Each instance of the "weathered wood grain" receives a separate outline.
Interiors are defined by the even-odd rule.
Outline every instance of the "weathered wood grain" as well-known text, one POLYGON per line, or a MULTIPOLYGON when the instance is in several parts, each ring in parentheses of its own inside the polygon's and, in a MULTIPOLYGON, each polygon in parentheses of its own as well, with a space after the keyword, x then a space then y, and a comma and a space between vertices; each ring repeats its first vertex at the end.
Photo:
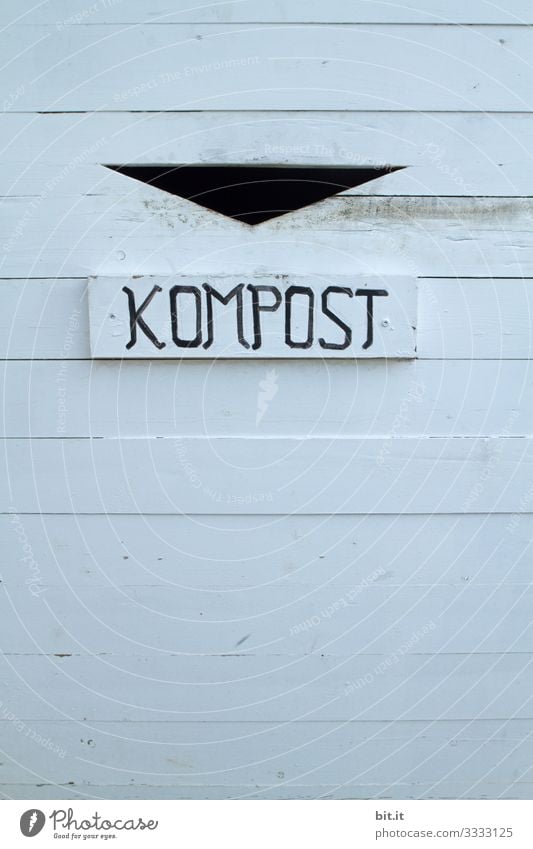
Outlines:
POLYGON ((357 23, 362 22, 452 24, 467 23, 496 23, 519 24, 533 22, 530 5, 524 0, 508 0, 505 8, 488 0, 472 0, 467 4, 454 0, 413 0, 407 5, 399 1, 365 0, 331 0, 326 5, 320 0, 306 0, 305 4, 292 0, 286 0, 282 3, 271 0, 226 0, 221 2, 209 3, 181 0, 171 3, 166 0, 130 0, 126 6, 119 2, 105 2, 88 5, 84 0, 71 0, 67 10, 61 0, 52 0, 27 9, 15 0, 4 0, 1 19, 5 26, 15 22, 23 25, 40 23, 61 29, 73 26, 100 23, 120 23, 124 24, 153 23, 167 24, 191 22, 281 22, 357 23))
POLYGON ((516 719, 532 720, 529 686, 533 656, 528 654, 402 654, 400 644, 396 654, 361 654, 350 657, 319 657, 318 653, 300 657, 229 656, 225 657, 114 656, 89 657, 9 656, 1 663, 2 675, 0 721, 7 719, 6 710, 14 717, 30 722, 64 720, 98 722, 248 722, 365 721, 458 721, 500 719, 511 715, 516 719))
POLYGON ((127 3, 46 2, 34 7, 5 0, 0 15, 4 29, 0 130, 0 380, 3 398, 0 473, 0 597, 3 653, 0 671, 0 796, 19 798, 531 798, 532 531, 531 279, 533 275, 533 92, 531 7, 522 0, 510 0, 503 9, 487 0, 410 2, 247 0, 207 4, 138 0, 127 3), (272 274, 402 274, 433 279, 419 280, 418 357, 415 363, 276 363, 269 378, 263 363, 90 362, 85 278, 91 275, 272 274), (253 229, 104 169, 103 163, 292 163, 406 167, 339 197, 253 229))
POLYGON ((517 514, 397 515, 266 516, 78 515, 0 515, 0 545, 4 555, 0 577, 10 591, 22 587, 38 592, 40 588, 86 588, 170 586, 192 592, 248 591, 259 599, 264 588, 289 587, 338 589, 336 600, 358 596, 370 582, 389 587, 475 586, 529 585, 531 580, 530 552, 533 541, 533 485, 525 494, 517 514))
POLYGON ((529 63, 533 38, 530 27, 489 26, 449 27, 368 24, 321 27, 303 24, 297 28, 276 24, 183 24, 70 26, 61 28, 51 22, 45 26, 11 25, 3 56, 11 71, 0 80, 0 102, 5 101, 12 111, 56 111, 113 110, 341 109, 483 111, 532 111, 532 93, 533 72, 529 63))
POLYGON ((336 197, 254 227, 211 212, 185 200, 116 174, 117 180, 127 183, 123 195, 78 197, 75 201, 58 197, 4 199, 0 209, 0 223, 3 228, 1 277, 86 277, 92 275, 178 274, 227 273, 401 274, 409 276, 468 277, 533 277, 533 200, 515 198, 390 198, 336 197))
POLYGON ((7 726, 8 739, 2 744, 9 762, 10 783, 66 783, 72 780, 90 796, 92 785, 151 786, 155 788, 201 788, 207 786, 243 787, 255 795, 263 788, 287 794, 305 783, 329 785, 347 784, 352 795, 383 793, 390 797, 407 786, 409 795, 417 795, 424 786, 435 797, 452 784, 465 790, 467 796, 489 793, 496 787, 511 796, 514 783, 531 785, 531 723, 505 723, 506 736, 501 722, 428 724, 427 723, 392 723, 339 724, 307 723, 278 727, 239 724, 232 729, 216 725, 179 723, 106 724, 100 727, 91 724, 33 723, 34 732, 43 738, 60 739, 68 754, 62 758, 7 726))
POLYGON ((161 653, 192 656, 238 654, 291 656, 297 658, 311 653, 347 656, 376 653, 394 657, 409 650, 430 653, 533 652, 533 629, 530 615, 533 592, 530 586, 508 584, 498 587, 475 584, 459 587, 381 587, 374 581, 364 592, 340 593, 337 588, 321 587, 306 591, 299 586, 265 587, 263 592, 185 591, 178 587, 80 588, 72 591, 67 587, 48 588, 2 587, 2 617, 7 631, 2 645, 6 653, 59 654, 139 654, 143 656, 161 653))
MULTIPOLYGON (((304 437, 449 436, 530 436, 533 417, 533 363, 523 360, 430 360, 415 362, 310 362, 262 361, 242 363, 234 361, 186 362, 97 362, 66 360, 62 361, 0 361, 0 383, 3 387, 2 431, 6 437, 126 437, 161 436, 304 437), (313 387, 313 391, 302 391, 302 384, 313 387)), ((502 338, 494 332, 493 341, 502 338)))
MULTIPOLYGON (((533 281, 529 279, 481 279, 427 279, 419 281, 418 326, 418 340, 417 351, 419 360, 432 359, 530 359, 533 354, 533 335, 531 324, 533 281)), ((53 359, 57 360, 86 359, 90 358, 86 279, 8 279, 0 281, 0 358, 5 359, 53 359)), ((220 372, 231 381, 236 374, 244 382, 248 373, 246 366, 236 363, 225 365, 218 362, 209 373, 212 382, 220 372)), ((182 381, 194 374, 195 386, 199 372, 201 383, 205 381, 203 366, 189 364, 189 370, 179 372, 182 381)), ((152 380, 164 379, 165 366, 162 362, 157 371, 152 372, 152 380)), ((330 365, 327 370, 333 382, 336 374, 344 378, 343 372, 330 365)), ((281 373, 291 375, 296 373, 291 365, 280 363, 281 373)), ((128 380, 129 374, 138 374, 131 365, 129 371, 121 371, 121 380, 128 380)), ((398 376, 407 372, 410 364, 404 364, 394 373, 398 376)), ((366 363, 360 377, 369 371, 371 365, 366 363)), ((99 373, 95 362, 93 378, 99 373)), ((421 366, 412 364, 411 373, 421 366)), ((308 368, 303 363, 296 367, 308 368)))
POLYGON ((0 512, 88 513, 249 514, 412 513, 517 512, 531 483, 533 444, 530 438, 314 438, 184 438, 3 440, 0 473, 6 484, 0 495, 0 512))
POLYGON ((502 113, 338 112, 329 110, 322 112, 224 112, 146 113, 24 114, 8 112, 0 116, 3 143, 0 165, 0 195, 65 196, 73 199, 88 194, 115 195, 121 188, 125 194, 134 191, 135 184, 103 168, 102 163, 170 164, 191 163, 226 163, 351 165, 355 167, 397 165, 405 168, 351 190, 345 194, 403 196, 527 196, 533 194, 533 172, 531 165, 533 142, 533 115, 502 113))
MULTIPOLYGON (((275 800, 360 799, 457 799, 489 799, 530 800, 533 784, 529 781, 503 781, 492 775, 486 780, 480 780, 474 784, 457 780, 424 783, 396 782, 392 788, 390 784, 325 785, 305 784, 250 786, 223 786, 205 783, 196 785, 191 784, 179 788, 179 798, 197 800, 221 800, 232 799, 255 800, 271 799, 275 800)), ((0 798, 24 800, 47 799, 54 800, 60 797, 67 800, 88 799, 121 799, 128 800, 177 799, 176 787, 145 784, 84 784, 82 778, 65 784, 57 784, 49 782, 0 784, 0 798)))

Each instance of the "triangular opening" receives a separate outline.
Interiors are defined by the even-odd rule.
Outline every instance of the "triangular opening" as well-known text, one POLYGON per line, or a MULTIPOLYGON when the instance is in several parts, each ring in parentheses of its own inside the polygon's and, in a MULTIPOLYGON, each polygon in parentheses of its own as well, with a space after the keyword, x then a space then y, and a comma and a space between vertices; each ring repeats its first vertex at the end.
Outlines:
POLYGON ((199 165, 105 165, 110 169, 196 203, 216 212, 248 224, 254 225, 299 209, 349 189, 399 170, 405 166, 365 167, 258 165, 222 165, 203 164, 199 165))

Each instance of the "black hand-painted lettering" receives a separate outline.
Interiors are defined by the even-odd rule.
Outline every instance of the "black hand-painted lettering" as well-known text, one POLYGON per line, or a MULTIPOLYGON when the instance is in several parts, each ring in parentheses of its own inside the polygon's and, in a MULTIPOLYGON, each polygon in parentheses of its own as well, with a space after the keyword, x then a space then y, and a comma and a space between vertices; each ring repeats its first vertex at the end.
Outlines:
POLYGON ((173 341, 177 347, 188 348, 195 348, 200 346, 202 339, 202 331, 201 327, 202 317, 202 298, 200 288, 193 286, 175 285, 169 290, 172 334, 173 341), (195 299, 196 319, 196 334, 194 338, 189 340, 183 339, 179 336, 178 308, 177 299, 180 294, 193 294, 195 299))
POLYGON ((298 286, 289 286, 285 293, 285 342, 288 347, 295 349, 308 349, 312 346, 313 342, 314 306, 314 293, 312 289, 308 287, 298 286), (308 311, 307 336, 305 340, 298 342, 293 340, 291 330, 292 306, 292 297, 295 295, 305 295, 308 299, 308 311))
POLYGON ((388 296, 389 293, 385 290, 377 289, 358 289, 354 292, 356 297, 363 296, 367 298, 367 337, 365 342, 362 346, 363 349, 368 349, 373 343, 374 334, 373 333, 373 297, 383 297, 388 296))
POLYGON ((249 284, 247 287, 252 295, 254 341, 252 347, 253 351, 258 349, 262 346, 261 323, 261 312, 274 312, 279 308, 282 299, 280 291, 277 287, 266 285, 255 285, 249 284), (260 303, 259 296, 259 292, 270 292, 275 297, 275 302, 270 305, 265 305, 260 303))
POLYGON ((322 292, 321 299, 322 313, 325 315, 345 333, 345 341, 341 343, 328 343, 323 338, 319 338, 319 344, 322 349, 343 350, 349 347, 352 341, 352 329, 334 313, 329 309, 328 302, 328 297, 330 293, 346 294, 349 298, 353 297, 353 291, 349 288, 334 286, 329 286, 322 292))
POLYGON ((137 324, 154 346, 160 350, 165 347, 166 343, 159 341, 154 333, 141 316, 157 293, 162 291, 161 286, 155 285, 152 290, 138 309, 136 308, 135 295, 133 291, 128 287, 124 286, 122 290, 128 296, 130 335, 130 340, 126 345, 126 349, 130 349, 137 343, 137 324))
POLYGON ((244 284, 239 284, 234 288, 225 296, 213 288, 210 284, 204 283, 203 287, 206 292, 207 318, 207 324, 208 336, 207 340, 203 345, 204 349, 208 348, 214 343, 214 334, 213 298, 216 299, 225 306, 236 296, 237 333, 239 342, 242 347, 248 349, 251 347, 244 337, 243 312, 243 294, 244 284))

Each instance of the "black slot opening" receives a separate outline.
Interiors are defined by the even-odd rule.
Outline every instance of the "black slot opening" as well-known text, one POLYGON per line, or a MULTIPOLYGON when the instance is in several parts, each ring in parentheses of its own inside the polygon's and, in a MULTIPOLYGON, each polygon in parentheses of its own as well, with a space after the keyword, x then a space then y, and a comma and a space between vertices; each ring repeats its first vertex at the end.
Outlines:
POLYGON ((254 225, 310 205, 347 189, 353 188, 401 169, 402 166, 366 167, 251 165, 105 165, 110 169, 170 193, 190 200, 216 212, 248 224, 254 225))

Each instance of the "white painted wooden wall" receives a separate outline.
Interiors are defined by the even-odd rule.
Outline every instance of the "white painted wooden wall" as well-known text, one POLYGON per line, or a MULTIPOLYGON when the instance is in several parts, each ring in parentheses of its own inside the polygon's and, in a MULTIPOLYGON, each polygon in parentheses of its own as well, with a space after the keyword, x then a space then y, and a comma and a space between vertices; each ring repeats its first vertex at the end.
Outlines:
POLYGON ((490 1, 246 0, 201 4, 155 0, 3 1, 0 145, 1 242, 0 319, 3 437, 0 459, 0 538, 1 554, 0 794, 17 798, 136 798, 481 797, 532 798, 533 714, 531 709, 533 480, 532 304, 533 292, 533 8, 527 0, 490 1), (93 362, 89 360, 87 276, 208 273, 401 274, 420 277, 417 361, 93 362), (102 168, 101 163, 225 162, 405 165, 406 169, 300 212, 250 228, 102 168))

